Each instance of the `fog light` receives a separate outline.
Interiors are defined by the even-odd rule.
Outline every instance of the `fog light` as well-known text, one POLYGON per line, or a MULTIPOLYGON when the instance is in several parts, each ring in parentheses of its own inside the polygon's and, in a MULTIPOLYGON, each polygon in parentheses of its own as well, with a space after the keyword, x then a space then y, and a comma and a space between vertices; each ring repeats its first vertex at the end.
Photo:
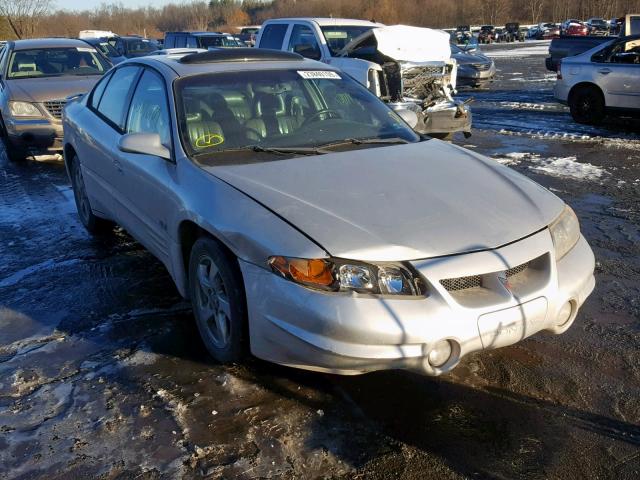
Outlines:
POLYGON ((560 326, 564 325, 571 319, 573 312, 573 305, 571 301, 567 301, 560 310, 558 314, 558 325, 560 326))
POLYGON ((441 340, 435 344, 433 349, 429 352, 428 356, 428 360, 431 366, 436 367, 440 367, 447 363, 451 356, 452 352, 452 346, 450 341, 446 340, 441 340))

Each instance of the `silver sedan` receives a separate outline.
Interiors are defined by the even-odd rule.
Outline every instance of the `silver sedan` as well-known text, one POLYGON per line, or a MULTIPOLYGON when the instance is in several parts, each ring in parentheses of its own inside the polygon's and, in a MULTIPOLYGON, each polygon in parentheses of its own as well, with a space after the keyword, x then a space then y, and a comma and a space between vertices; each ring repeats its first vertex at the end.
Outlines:
POLYGON ((237 362, 248 349, 259 358, 295 367, 346 374, 398 367, 435 375, 452 370, 466 353, 510 345, 542 330, 558 334, 568 330, 594 285, 594 258, 572 210, 556 196, 515 171, 465 149, 415 134, 401 117, 343 72, 290 53, 247 48, 187 55, 148 57, 118 64, 86 97, 67 105, 64 123, 65 162, 72 180, 80 218, 91 233, 108 233, 114 222, 120 224, 165 264, 182 295, 191 299, 196 323, 210 353, 218 362, 237 362))

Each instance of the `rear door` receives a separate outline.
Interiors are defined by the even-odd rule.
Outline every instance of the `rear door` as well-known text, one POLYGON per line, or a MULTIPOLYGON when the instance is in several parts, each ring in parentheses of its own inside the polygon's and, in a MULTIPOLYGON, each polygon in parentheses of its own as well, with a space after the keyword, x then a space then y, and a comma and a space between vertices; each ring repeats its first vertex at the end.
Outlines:
POLYGON ((88 100, 87 121, 81 124, 83 141, 78 142, 78 153, 88 194, 92 204, 99 210, 119 222, 123 212, 120 191, 116 187, 121 180, 121 168, 114 151, 124 129, 129 98, 141 69, 135 65, 129 65, 116 69, 98 84, 88 100))

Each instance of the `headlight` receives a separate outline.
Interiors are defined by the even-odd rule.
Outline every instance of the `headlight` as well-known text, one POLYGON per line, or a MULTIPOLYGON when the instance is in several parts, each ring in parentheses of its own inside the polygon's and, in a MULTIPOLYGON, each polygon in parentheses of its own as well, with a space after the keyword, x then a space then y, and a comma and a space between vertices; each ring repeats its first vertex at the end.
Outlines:
POLYGON ((426 293, 424 285, 419 275, 409 266, 401 263, 376 265, 341 259, 306 259, 275 256, 269 258, 268 262, 274 272, 289 280, 311 288, 329 291, 354 291, 360 293, 389 295, 422 296, 426 293))
POLYGON ((573 210, 567 205, 562 213, 549 227, 556 253, 556 260, 560 259, 572 249, 578 241, 580 233, 579 221, 573 210))
POLYGON ((11 101, 13 102, 9 102, 10 112, 13 117, 42 117, 42 114, 38 108, 32 103, 16 101, 11 101))

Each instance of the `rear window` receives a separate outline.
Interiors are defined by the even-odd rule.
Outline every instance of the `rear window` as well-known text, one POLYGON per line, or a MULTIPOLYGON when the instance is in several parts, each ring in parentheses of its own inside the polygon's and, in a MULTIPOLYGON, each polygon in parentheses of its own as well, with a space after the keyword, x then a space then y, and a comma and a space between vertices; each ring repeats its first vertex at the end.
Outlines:
POLYGON ((84 76, 89 75, 101 75, 111 67, 101 57, 95 49, 87 45, 86 47, 45 48, 14 51, 11 57, 7 73, 7 78, 24 78, 72 75, 84 76))
POLYGON ((126 42, 128 54, 131 56, 143 56, 148 54, 159 49, 159 47, 154 43, 147 39, 135 39, 133 40, 127 40, 126 42))
POLYGON ((219 47, 240 47, 241 45, 233 37, 229 36, 199 36, 200 44, 200 48, 219 47))
POLYGON ((264 29, 260 42, 260 48, 267 48, 280 50, 282 46, 283 42, 288 26, 287 24, 268 24, 264 29))

